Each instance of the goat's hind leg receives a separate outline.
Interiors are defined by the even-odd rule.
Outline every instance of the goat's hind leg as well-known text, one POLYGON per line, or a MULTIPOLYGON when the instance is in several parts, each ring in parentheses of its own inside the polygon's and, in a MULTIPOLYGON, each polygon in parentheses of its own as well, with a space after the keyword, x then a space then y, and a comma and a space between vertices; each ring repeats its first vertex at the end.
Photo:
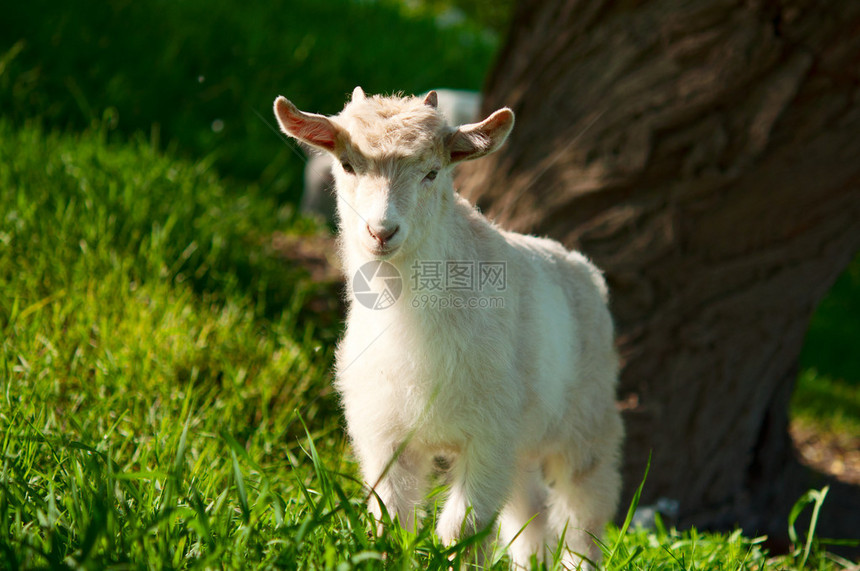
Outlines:
POLYGON ((511 495, 501 514, 500 523, 501 539, 509 545, 508 552, 516 569, 530 569, 531 556, 536 556, 538 563, 545 560, 547 516, 546 509, 546 490, 540 466, 536 463, 519 466, 511 495))
POLYGON ((591 535, 601 538, 605 527, 616 511, 621 482, 615 455, 594 458, 583 465, 577 465, 567 454, 557 454, 547 459, 545 466, 546 476, 549 483, 549 521, 558 538, 563 537, 567 550, 561 559, 567 569, 593 569, 580 555, 597 564, 602 556, 601 550, 591 535))

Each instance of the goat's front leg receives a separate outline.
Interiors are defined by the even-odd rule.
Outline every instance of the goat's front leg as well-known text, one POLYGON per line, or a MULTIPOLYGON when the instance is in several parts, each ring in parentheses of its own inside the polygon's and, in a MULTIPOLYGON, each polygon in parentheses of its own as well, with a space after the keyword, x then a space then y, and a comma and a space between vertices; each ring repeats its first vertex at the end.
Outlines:
POLYGON ((437 523, 437 533, 445 545, 449 546, 455 543, 462 533, 466 535, 473 534, 487 526, 502 507, 511 485, 513 460, 509 442, 500 438, 491 442, 470 442, 462 451, 453 464, 451 472, 451 486, 448 498, 437 523))
POLYGON ((415 528, 415 511, 422 501, 430 466, 430 459, 419 450, 412 449, 408 446, 398 446, 394 443, 355 444, 360 457, 360 463, 365 481, 371 489, 368 507, 381 528, 382 514, 381 501, 392 519, 398 518, 401 525, 412 532, 415 528))

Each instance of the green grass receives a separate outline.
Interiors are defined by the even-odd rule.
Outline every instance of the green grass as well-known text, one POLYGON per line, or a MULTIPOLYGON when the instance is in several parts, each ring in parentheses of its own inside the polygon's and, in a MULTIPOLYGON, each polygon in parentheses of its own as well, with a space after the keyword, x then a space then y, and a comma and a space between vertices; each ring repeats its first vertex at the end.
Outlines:
MULTIPOLYGON (((394 527, 377 538, 363 507, 365 497, 346 447, 330 390, 329 366, 335 330, 319 329, 301 313, 301 301, 314 287, 301 272, 282 267, 267 253, 266 236, 275 230, 314 231, 252 188, 232 189, 212 175, 205 164, 173 160, 152 150, 147 143, 109 145, 100 129, 77 135, 46 134, 35 128, 14 129, 0 122, 0 337, 0 569, 206 569, 216 567, 250 569, 446 569, 450 559, 467 562, 469 542, 445 549, 432 534, 432 513, 415 536, 394 527)), ((769 558, 759 539, 659 528, 655 531, 609 529, 605 550, 610 569, 798 569, 803 552, 777 559, 769 558)), ((815 547, 807 557, 814 569, 841 569, 815 547)), ((500 550, 491 568, 504 569, 507 564, 500 550)))
MULTIPOLYGON (((0 244, 0 364, 2 459, 0 474, 0 541, 12 568, 67 563, 95 569, 128 563, 140 566, 173 567, 190 559, 205 567, 218 560, 239 562, 267 551, 256 529, 300 519, 307 506, 292 510, 311 469, 296 441, 305 431, 295 411, 299 410, 319 442, 339 447, 339 428, 327 409, 333 404, 325 397, 332 332, 318 331, 297 311, 310 285, 301 273, 284 268, 265 253, 265 235, 288 223, 291 217, 251 190, 240 197, 229 193, 203 166, 169 160, 143 145, 107 147, 100 132, 73 137, 43 134, 34 129, 15 131, 0 122, 0 244)), ((286 547, 272 551, 272 557, 288 557, 286 547)))

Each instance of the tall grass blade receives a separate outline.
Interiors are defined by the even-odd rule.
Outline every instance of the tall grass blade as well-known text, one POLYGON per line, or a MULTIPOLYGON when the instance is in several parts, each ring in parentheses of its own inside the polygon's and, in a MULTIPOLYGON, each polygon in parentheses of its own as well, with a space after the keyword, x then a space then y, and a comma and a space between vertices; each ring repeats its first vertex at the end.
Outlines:
POLYGON ((799 566, 804 567, 808 561, 817 525, 821 507, 829 491, 829 486, 826 486, 820 490, 808 490, 793 506, 789 516, 789 535, 790 539, 795 546, 799 544, 799 538, 795 526, 797 519, 808 504, 812 503, 813 507, 810 524, 800 562, 799 566))
POLYGON ((188 429, 190 424, 191 416, 190 412, 189 412, 182 431, 180 437, 174 461, 174 465, 173 468, 177 475, 181 472, 182 462, 184 458, 187 445, 187 437, 188 429))
POLYGON ((638 507, 642 491, 650 469, 651 459, 651 454, 649 453, 648 461, 641 481, 632 499, 626 515, 625 520, 620 530, 615 543, 606 559, 605 567, 610 569, 610 565, 618 552, 622 548, 622 544, 628 529, 632 522, 635 512, 638 507))
POLYGON ((244 518, 247 524, 250 516, 250 512, 244 480, 235 452, 231 449, 230 451, 232 459, 233 473, 237 488, 238 497, 244 518))

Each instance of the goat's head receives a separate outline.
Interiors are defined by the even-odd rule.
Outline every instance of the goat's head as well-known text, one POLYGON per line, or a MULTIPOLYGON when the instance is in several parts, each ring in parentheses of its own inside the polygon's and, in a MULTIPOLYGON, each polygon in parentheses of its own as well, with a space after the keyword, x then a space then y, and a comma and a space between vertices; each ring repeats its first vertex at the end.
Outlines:
POLYGON ((283 131, 302 142, 333 155, 341 237, 367 256, 383 259, 394 257, 427 239, 427 231, 453 201, 452 170, 457 163, 486 155, 500 147, 512 129, 514 120, 513 112, 506 108, 496 111, 482 122, 455 127, 448 126, 437 106, 437 94, 431 91, 424 97, 367 97, 358 86, 341 114, 331 117, 301 112, 283 96, 275 100, 275 114, 283 131))

